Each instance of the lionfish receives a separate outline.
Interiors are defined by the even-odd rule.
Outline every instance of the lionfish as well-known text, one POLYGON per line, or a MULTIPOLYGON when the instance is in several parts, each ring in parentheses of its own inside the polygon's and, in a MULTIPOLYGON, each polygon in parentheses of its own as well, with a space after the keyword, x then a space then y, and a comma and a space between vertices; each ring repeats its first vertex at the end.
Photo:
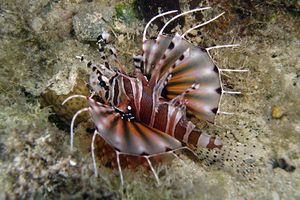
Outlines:
MULTIPOLYGON (((226 93, 235 94, 240 92, 224 91, 219 74, 223 71, 241 72, 245 70, 220 69, 215 64, 209 53, 211 49, 226 47, 234 47, 239 45, 225 45, 202 48, 192 44, 184 37, 190 32, 215 20, 224 14, 224 12, 205 22, 192 27, 182 34, 177 33, 172 37, 163 34, 165 28, 173 21, 182 16, 193 12, 206 10, 211 7, 203 7, 184 12, 175 16, 165 23, 155 39, 146 39, 146 33, 151 23, 158 18, 177 12, 177 10, 168 11, 157 15, 148 22, 143 32, 143 55, 133 55, 136 77, 131 77, 127 75, 123 67, 117 59, 116 51, 112 46, 109 50, 115 63, 115 69, 107 63, 98 65, 86 60, 83 56, 77 56, 81 61, 86 63, 87 67, 92 69, 89 80, 89 84, 92 89, 92 95, 89 97, 81 95, 74 95, 67 98, 63 104, 74 98, 82 98, 86 100, 89 106, 76 112, 72 119, 70 130, 71 150, 73 149, 73 128, 76 117, 81 113, 88 111, 96 127, 91 144, 91 151, 95 175, 98 175, 94 152, 95 139, 97 135, 104 139, 115 151, 121 182, 123 186, 123 176, 120 161, 120 155, 140 156, 146 159, 153 174, 159 184, 159 179, 149 158, 162 154, 171 153, 180 149, 187 149, 193 152, 193 148, 201 147, 211 149, 223 147, 220 139, 212 136, 197 128, 185 115, 188 111, 198 118, 213 123, 218 113, 226 113, 218 111, 222 94, 226 93), (101 102, 95 101, 94 94, 102 98, 101 102)), ((98 37, 99 52, 105 60, 103 44, 107 42, 109 34, 104 33, 98 37)))

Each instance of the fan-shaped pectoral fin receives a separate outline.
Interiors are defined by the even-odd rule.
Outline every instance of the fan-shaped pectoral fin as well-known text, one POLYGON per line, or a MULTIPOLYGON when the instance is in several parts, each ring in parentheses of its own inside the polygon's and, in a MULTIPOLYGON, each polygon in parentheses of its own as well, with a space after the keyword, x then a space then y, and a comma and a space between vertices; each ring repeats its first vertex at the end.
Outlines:
POLYGON ((192 112, 199 118, 213 123, 218 109, 222 91, 221 83, 219 77, 219 73, 218 69, 213 62, 207 53, 199 48, 193 46, 188 49, 175 63, 174 69, 172 73, 172 78, 168 82, 165 88, 165 97, 169 99, 173 99, 183 94, 184 94, 183 100, 186 101, 186 105, 188 110, 192 112))
MULTIPOLYGON (((182 143, 175 138, 157 129, 149 127, 149 126, 138 121, 133 118, 127 118, 127 115, 107 106, 99 104, 93 100, 89 99, 91 114, 93 120, 96 126, 98 132, 101 137, 112 147, 116 150, 118 167, 122 184, 123 184, 123 176, 121 168, 119 155, 123 154, 137 156, 148 156, 155 155, 177 149, 182 147, 182 143)), ((150 161, 149 167, 154 171, 150 161)))

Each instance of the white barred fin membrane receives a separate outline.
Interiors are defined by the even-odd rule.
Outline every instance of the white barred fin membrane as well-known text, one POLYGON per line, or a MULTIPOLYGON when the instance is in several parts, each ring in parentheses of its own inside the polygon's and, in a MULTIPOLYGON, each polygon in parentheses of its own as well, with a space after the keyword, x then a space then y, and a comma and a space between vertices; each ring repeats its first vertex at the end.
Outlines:
POLYGON ((143 45, 144 53, 144 59, 145 65, 144 63, 145 69, 144 74, 147 75, 151 75, 153 68, 157 65, 159 61, 163 56, 166 50, 170 44, 172 38, 163 36, 164 35, 160 35, 156 40, 153 40, 153 39, 145 41, 143 45))
MULTIPOLYGON (((206 51, 194 46, 184 39, 177 33, 172 39, 170 37, 162 36, 159 37, 160 43, 169 43, 169 46, 165 50, 159 62, 149 57, 148 59, 148 63, 156 63, 149 85, 155 85, 161 77, 167 72, 170 67, 174 68, 171 73, 172 77, 168 82, 165 88, 165 97, 172 99, 183 93, 194 84, 198 84, 199 87, 185 95, 184 100, 186 100, 187 109, 193 112, 199 118, 213 123, 217 112, 222 91, 219 76, 219 71, 206 51)), ((158 47, 153 47, 158 44, 149 41, 148 44, 153 44, 151 48, 147 47, 154 50, 158 47)), ((160 48, 161 52, 164 48, 160 48)))
POLYGON ((118 151, 123 154, 136 155, 149 155, 156 154, 180 148, 182 146, 180 142, 174 138, 165 133, 154 128, 149 127, 141 123, 134 120, 123 120, 121 114, 111 110, 110 112, 106 111, 103 107, 95 103, 95 101, 91 99, 88 100, 91 108, 91 115, 99 133, 104 140, 118 151))

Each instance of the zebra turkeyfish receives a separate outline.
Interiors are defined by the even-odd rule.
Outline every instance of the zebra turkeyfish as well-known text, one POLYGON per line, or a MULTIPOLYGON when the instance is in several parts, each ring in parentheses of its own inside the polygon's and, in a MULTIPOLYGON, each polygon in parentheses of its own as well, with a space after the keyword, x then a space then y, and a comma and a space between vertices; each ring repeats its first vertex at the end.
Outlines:
MULTIPOLYGON (((74 98, 82 98, 86 100, 89 106, 78 111, 73 117, 71 124, 71 151, 73 147, 73 128, 76 117, 83 112, 89 112, 96 128, 92 140, 91 147, 94 169, 97 177, 97 167, 94 152, 95 137, 99 136, 115 150, 122 186, 123 178, 119 155, 139 156, 146 159, 158 183, 159 179, 149 158, 166 153, 171 153, 180 149, 188 149, 200 147, 211 149, 223 147, 220 139, 212 136, 199 129, 185 116, 188 111, 198 118, 213 123, 217 114, 221 113, 219 109, 220 100, 223 93, 230 93, 234 94, 239 92, 224 91, 219 74, 223 71, 231 71, 242 72, 242 70, 218 69, 211 57, 209 51, 214 48, 233 47, 238 45, 226 45, 201 48, 192 44, 184 37, 190 32, 215 20, 224 14, 223 13, 207 21, 189 29, 183 34, 176 33, 174 37, 168 36, 163 34, 164 29, 173 21, 179 17, 193 12, 206 10, 211 7, 203 7, 180 13, 166 22, 155 39, 147 39, 146 34, 151 23, 158 18, 178 12, 175 10, 166 12, 153 17, 146 26, 143 33, 143 54, 133 56, 136 77, 132 77, 126 74, 124 68, 117 59, 116 51, 112 46, 109 50, 114 61, 114 68, 106 62, 100 65, 93 64, 82 56, 77 56, 80 60, 86 63, 88 67, 92 69, 90 76, 89 84, 92 89, 92 95, 89 97, 81 95, 74 95, 67 98, 63 104, 74 98), (99 103, 94 96, 98 96, 102 99, 99 103)), ((104 54, 104 44, 108 41, 109 33, 103 33, 98 39, 99 50, 102 58, 106 58, 104 54)))

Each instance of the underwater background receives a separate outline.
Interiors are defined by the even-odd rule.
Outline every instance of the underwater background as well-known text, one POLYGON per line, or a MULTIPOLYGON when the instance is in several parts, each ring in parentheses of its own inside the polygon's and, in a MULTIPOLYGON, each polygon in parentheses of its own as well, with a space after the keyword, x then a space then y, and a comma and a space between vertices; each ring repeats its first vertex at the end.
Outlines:
MULTIPOLYGON (((269 1, 249 0, 228 1, 216 0, 78 0, 0 0, 0 189, 0 199, 209 199, 300 199, 300 0, 273 0, 269 1), (218 152, 199 149, 197 160, 187 152, 178 152, 179 157, 159 164, 155 168, 159 173, 161 184, 157 184, 152 174, 143 165, 132 170, 128 166, 123 170, 125 185, 121 187, 118 172, 115 168, 113 156, 100 150, 102 143, 98 146, 99 177, 95 178, 90 152, 91 135, 93 126, 87 114, 77 118, 74 141, 75 151, 70 151, 69 125, 75 112, 85 106, 85 102, 80 100, 61 106, 62 100, 73 94, 89 95, 89 89, 86 84, 88 80, 88 69, 74 57, 83 54, 96 63, 101 63, 96 43, 98 35, 105 31, 112 35, 111 42, 116 49, 121 63, 125 64, 127 73, 133 73, 132 55, 142 51, 142 34, 145 24, 154 16, 161 12, 176 9, 183 11, 206 6, 213 7, 209 11, 199 12, 178 20, 166 31, 169 35, 176 32, 180 33, 225 11, 221 18, 188 35, 188 40, 197 46, 206 47, 225 44, 241 44, 238 48, 217 49, 212 52, 213 59, 220 68, 249 69, 247 73, 225 73, 222 77, 222 82, 225 87, 237 91, 242 91, 242 95, 224 95, 221 102, 221 110, 236 113, 232 115, 218 115, 215 125, 193 119, 197 126, 220 136, 224 143, 223 151, 218 152)), ((157 20, 149 30, 149 35, 156 36, 160 27, 164 24, 164 20, 157 20)))

